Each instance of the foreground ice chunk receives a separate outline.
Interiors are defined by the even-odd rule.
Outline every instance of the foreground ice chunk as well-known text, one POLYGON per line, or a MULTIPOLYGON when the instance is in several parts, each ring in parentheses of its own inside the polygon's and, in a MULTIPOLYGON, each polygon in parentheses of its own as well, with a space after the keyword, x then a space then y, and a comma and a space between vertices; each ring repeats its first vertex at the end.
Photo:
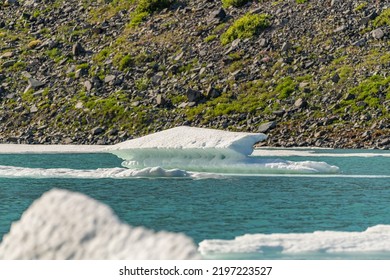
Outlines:
POLYGON ((191 239, 182 234, 163 232, 155 232, 139 227, 135 228, 121 222, 109 207, 82 194, 68 191, 55 189, 46 193, 39 199, 34 202, 22 216, 21 220, 13 224, 9 233, 5 235, 0 247, 0 259, 195 259, 199 257, 197 253, 196 248, 191 239))

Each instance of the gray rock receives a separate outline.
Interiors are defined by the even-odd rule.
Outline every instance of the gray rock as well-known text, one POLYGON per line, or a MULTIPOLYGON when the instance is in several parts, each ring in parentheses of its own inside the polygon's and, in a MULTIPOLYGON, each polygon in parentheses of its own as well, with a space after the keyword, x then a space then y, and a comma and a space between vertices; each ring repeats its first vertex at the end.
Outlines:
POLYGON ((340 77, 337 72, 331 79, 334 83, 338 83, 340 79, 340 77))
POLYGON ((194 102, 199 101, 200 97, 201 99, 201 95, 200 91, 195 90, 191 89, 188 89, 186 93, 186 95, 188 99, 189 102, 194 102))
POLYGON ((105 130, 101 127, 96 127, 92 129, 91 132, 92 135, 98 135, 103 133, 104 131, 105 130))
POLYGON ((114 128, 113 128, 107 133, 110 135, 118 135, 118 131, 119 133, 118 129, 114 128))
POLYGON ((155 85, 159 85, 162 79, 162 76, 158 74, 155 75, 151 78, 151 82, 155 85))
POLYGON ((116 76, 114 75, 107 75, 106 77, 105 75, 104 82, 107 83, 112 83, 116 78, 116 76))
POLYGON ((221 91, 217 89, 210 85, 207 90, 206 92, 206 96, 209 98, 216 98, 220 96, 221 95, 221 91))
POLYGON ((76 70, 75 74, 75 78, 77 78, 77 79, 87 75, 88 74, 88 70, 84 68, 76 70))
POLYGON ((359 107, 366 107, 367 105, 368 104, 363 101, 358 101, 357 103, 356 101, 356 106, 359 107))
POLYGON ((284 115, 285 113, 285 111, 283 110, 275 110, 277 111, 273 111, 273 114, 276 116, 280 117, 284 115))
POLYGON ((68 145, 73 143, 73 140, 69 137, 67 137, 63 139, 63 143, 68 145))
POLYGON ((274 128, 275 128, 277 123, 275 121, 271 121, 271 122, 264 123, 259 126, 258 128, 258 132, 263 133, 265 133, 274 128))
POLYGON ((72 52, 73 56, 79 56, 84 54, 85 53, 85 49, 83 47, 80 42, 75 43, 72 47, 72 52))
POLYGON ((156 101, 157 105, 161 106, 165 105, 166 101, 164 97, 163 98, 162 94, 158 94, 156 97, 156 101))
POLYGON ((41 81, 37 80, 33 78, 29 78, 28 81, 29 87, 35 89, 39 88, 45 85, 45 83, 41 81))
POLYGON ((5 0, 4 3, 6 5, 19 5, 19 2, 16 0, 5 0))
POLYGON ((0 59, 5 59, 10 58, 14 56, 14 53, 10 51, 3 53, 0 57, 0 59))
POLYGON ((337 33, 342 32, 346 30, 347 28, 347 26, 346 25, 342 25, 338 27, 332 32, 337 33))
POLYGON ((360 47, 365 45, 366 43, 366 39, 364 38, 361 39, 352 43, 353 47, 354 46, 360 47))
POLYGON ((226 17, 226 13, 224 9, 223 8, 219 8, 216 10, 212 11, 209 17, 209 21, 216 20, 214 19, 222 20, 226 17))
POLYGON ((90 83, 92 82, 88 80, 84 82, 84 86, 89 93, 93 87, 92 83, 90 83))
POLYGON ((75 108, 78 109, 83 109, 84 107, 82 102, 80 101, 76 103, 75 108))
POLYGON ((34 113, 38 112, 39 109, 38 108, 35 104, 33 105, 32 105, 30 109, 30 113, 34 113))
POLYGON ((195 102, 189 102, 188 105, 189 107, 193 107, 196 106, 197 103, 195 102))
POLYGON ((333 7, 339 4, 340 2, 340 0, 331 0, 331 4, 330 2, 331 7, 333 7))
POLYGON ((390 144, 390 138, 384 138, 386 139, 382 139, 379 143, 379 145, 383 146, 388 145, 390 144))
POLYGON ((259 46, 262 47, 268 46, 267 45, 267 40, 264 38, 260 38, 258 42, 259 42, 259 46))
POLYGON ((50 39, 49 39, 45 41, 39 46, 39 49, 44 48, 51 50, 52 49, 58 46, 58 42, 54 40, 50 39))
POLYGON ((231 43, 231 47, 234 49, 236 49, 239 45, 241 43, 241 39, 236 39, 231 43))
POLYGON ((344 98, 345 101, 351 100, 355 99, 355 95, 350 93, 347 93, 344 98))
POLYGON ((301 109, 306 108, 308 104, 306 100, 302 98, 300 98, 296 100, 294 104, 295 107, 299 109, 301 109))
POLYGON ((378 39, 378 40, 383 38, 384 37, 384 33, 382 29, 380 28, 378 28, 376 29, 371 32, 372 36, 374 39, 378 39))
POLYGON ((2 64, 3 69, 4 68, 7 68, 12 66, 18 61, 14 60, 9 60, 5 62, 2 64))
POLYGON ((100 78, 98 76, 94 76, 93 78, 92 76, 92 81, 91 81, 93 85, 94 88, 100 88, 102 86, 102 82, 100 78))
POLYGON ((182 109, 187 107, 188 106, 188 102, 183 102, 179 104, 178 107, 179 108, 181 108, 182 109))
POLYGON ((182 52, 178 54, 174 59, 175 61, 179 61, 183 58, 184 54, 184 52, 182 52))
POLYGON ((283 43, 283 44, 281 48, 281 51, 284 52, 288 51, 292 46, 290 42, 287 42, 283 43))
POLYGON ((241 69, 239 69, 235 71, 230 74, 232 76, 230 77, 237 81, 238 80, 239 80, 245 77, 245 75, 241 69))

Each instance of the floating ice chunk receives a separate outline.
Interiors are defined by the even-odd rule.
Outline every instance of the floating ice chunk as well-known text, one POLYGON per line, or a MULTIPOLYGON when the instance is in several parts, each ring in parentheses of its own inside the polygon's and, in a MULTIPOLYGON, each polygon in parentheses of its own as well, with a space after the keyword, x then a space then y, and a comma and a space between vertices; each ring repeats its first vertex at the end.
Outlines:
POLYGON ((312 233, 267 234, 248 234, 237 237, 233 240, 204 240, 199 245, 199 250, 202 255, 215 254, 250 253, 261 253, 273 251, 285 254, 296 254, 311 253, 315 254, 340 253, 373 253, 377 252, 390 254, 390 225, 377 225, 362 232, 317 231, 312 233))
POLYGON ((253 145, 258 142, 266 139, 266 135, 259 133, 228 132, 220 130, 189 127, 182 126, 149 135, 121 143, 108 148, 106 150, 125 160, 122 165, 131 169, 141 169, 147 167, 160 166, 166 169, 171 169, 175 168, 184 169, 188 171, 220 173, 225 174, 250 174, 254 175, 268 172, 275 173, 282 173, 286 172, 293 173, 335 173, 339 172, 338 167, 329 165, 323 162, 294 162, 283 160, 274 160, 251 157, 253 150, 253 145))
POLYGON ((51 168, 47 169, 43 168, 31 168, 11 166, 0 166, 0 177, 11 178, 75 178, 92 179, 111 178, 115 179, 130 178, 148 177, 157 178, 169 177, 174 178, 210 178, 209 174, 199 174, 195 172, 188 172, 184 170, 176 169, 165 169, 157 166, 155 167, 147 167, 140 169, 116 168, 81 169, 55 168, 51 168))
POLYGON ((114 153, 117 151, 131 149, 205 149, 210 148, 225 149, 229 149, 245 155, 250 155, 253 150, 253 145, 258 142, 265 140, 267 137, 265 134, 259 133, 227 132, 227 131, 212 129, 180 126, 131 140, 126 141, 108 148, 108 150, 114 153))
POLYGON ((41 198, 34 202, 22 216, 21 220, 13 224, 9 233, 5 235, 0 246, 0 259, 195 259, 200 258, 191 239, 181 234, 162 232, 155 232, 139 227, 135 228, 121 222, 109 207, 82 194, 56 189, 44 194, 41 198))

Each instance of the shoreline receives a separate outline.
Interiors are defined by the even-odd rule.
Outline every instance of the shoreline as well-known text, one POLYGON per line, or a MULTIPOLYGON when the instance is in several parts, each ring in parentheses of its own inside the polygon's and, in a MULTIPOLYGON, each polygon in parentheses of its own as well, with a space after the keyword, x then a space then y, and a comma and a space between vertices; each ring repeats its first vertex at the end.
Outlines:
POLYGON ((60 144, 56 145, 56 144, 52 145, 34 144, 0 144, 0 154, 38 154, 45 153, 49 154, 62 153, 106 153, 105 149, 110 146, 106 145, 66 145, 60 144))

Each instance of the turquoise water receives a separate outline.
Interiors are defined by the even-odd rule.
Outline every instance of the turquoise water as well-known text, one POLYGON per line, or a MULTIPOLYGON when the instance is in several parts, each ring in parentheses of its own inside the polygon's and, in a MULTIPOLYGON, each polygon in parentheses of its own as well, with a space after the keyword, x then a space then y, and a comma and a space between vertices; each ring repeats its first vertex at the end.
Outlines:
MULTIPOLYGON (((44 178, 0 176, 0 238, 9 231, 12 222, 18 220, 31 203, 49 189, 58 188, 81 192, 109 205, 122 220, 134 226, 143 226, 156 230, 165 230, 175 232, 182 232, 193 238, 196 243, 206 239, 231 239, 245 234, 266 233, 299 233, 328 230, 337 231, 363 231, 370 227, 380 224, 390 225, 390 183, 389 152, 373 151, 368 153, 380 153, 385 156, 365 157, 347 155, 356 151, 319 150, 315 153, 326 153, 326 156, 310 156, 278 157, 294 161, 310 160, 321 161, 340 167, 341 173, 336 175, 299 175, 273 174, 254 177, 248 176, 228 176, 216 179, 156 178, 95 179, 69 178, 44 178)), ((111 154, 94 154, 18 155, 0 155, 0 165, 45 169, 52 168, 90 169, 120 167, 122 161, 111 154)), ((262 256, 251 254, 236 255, 236 258, 257 258, 262 256)))

